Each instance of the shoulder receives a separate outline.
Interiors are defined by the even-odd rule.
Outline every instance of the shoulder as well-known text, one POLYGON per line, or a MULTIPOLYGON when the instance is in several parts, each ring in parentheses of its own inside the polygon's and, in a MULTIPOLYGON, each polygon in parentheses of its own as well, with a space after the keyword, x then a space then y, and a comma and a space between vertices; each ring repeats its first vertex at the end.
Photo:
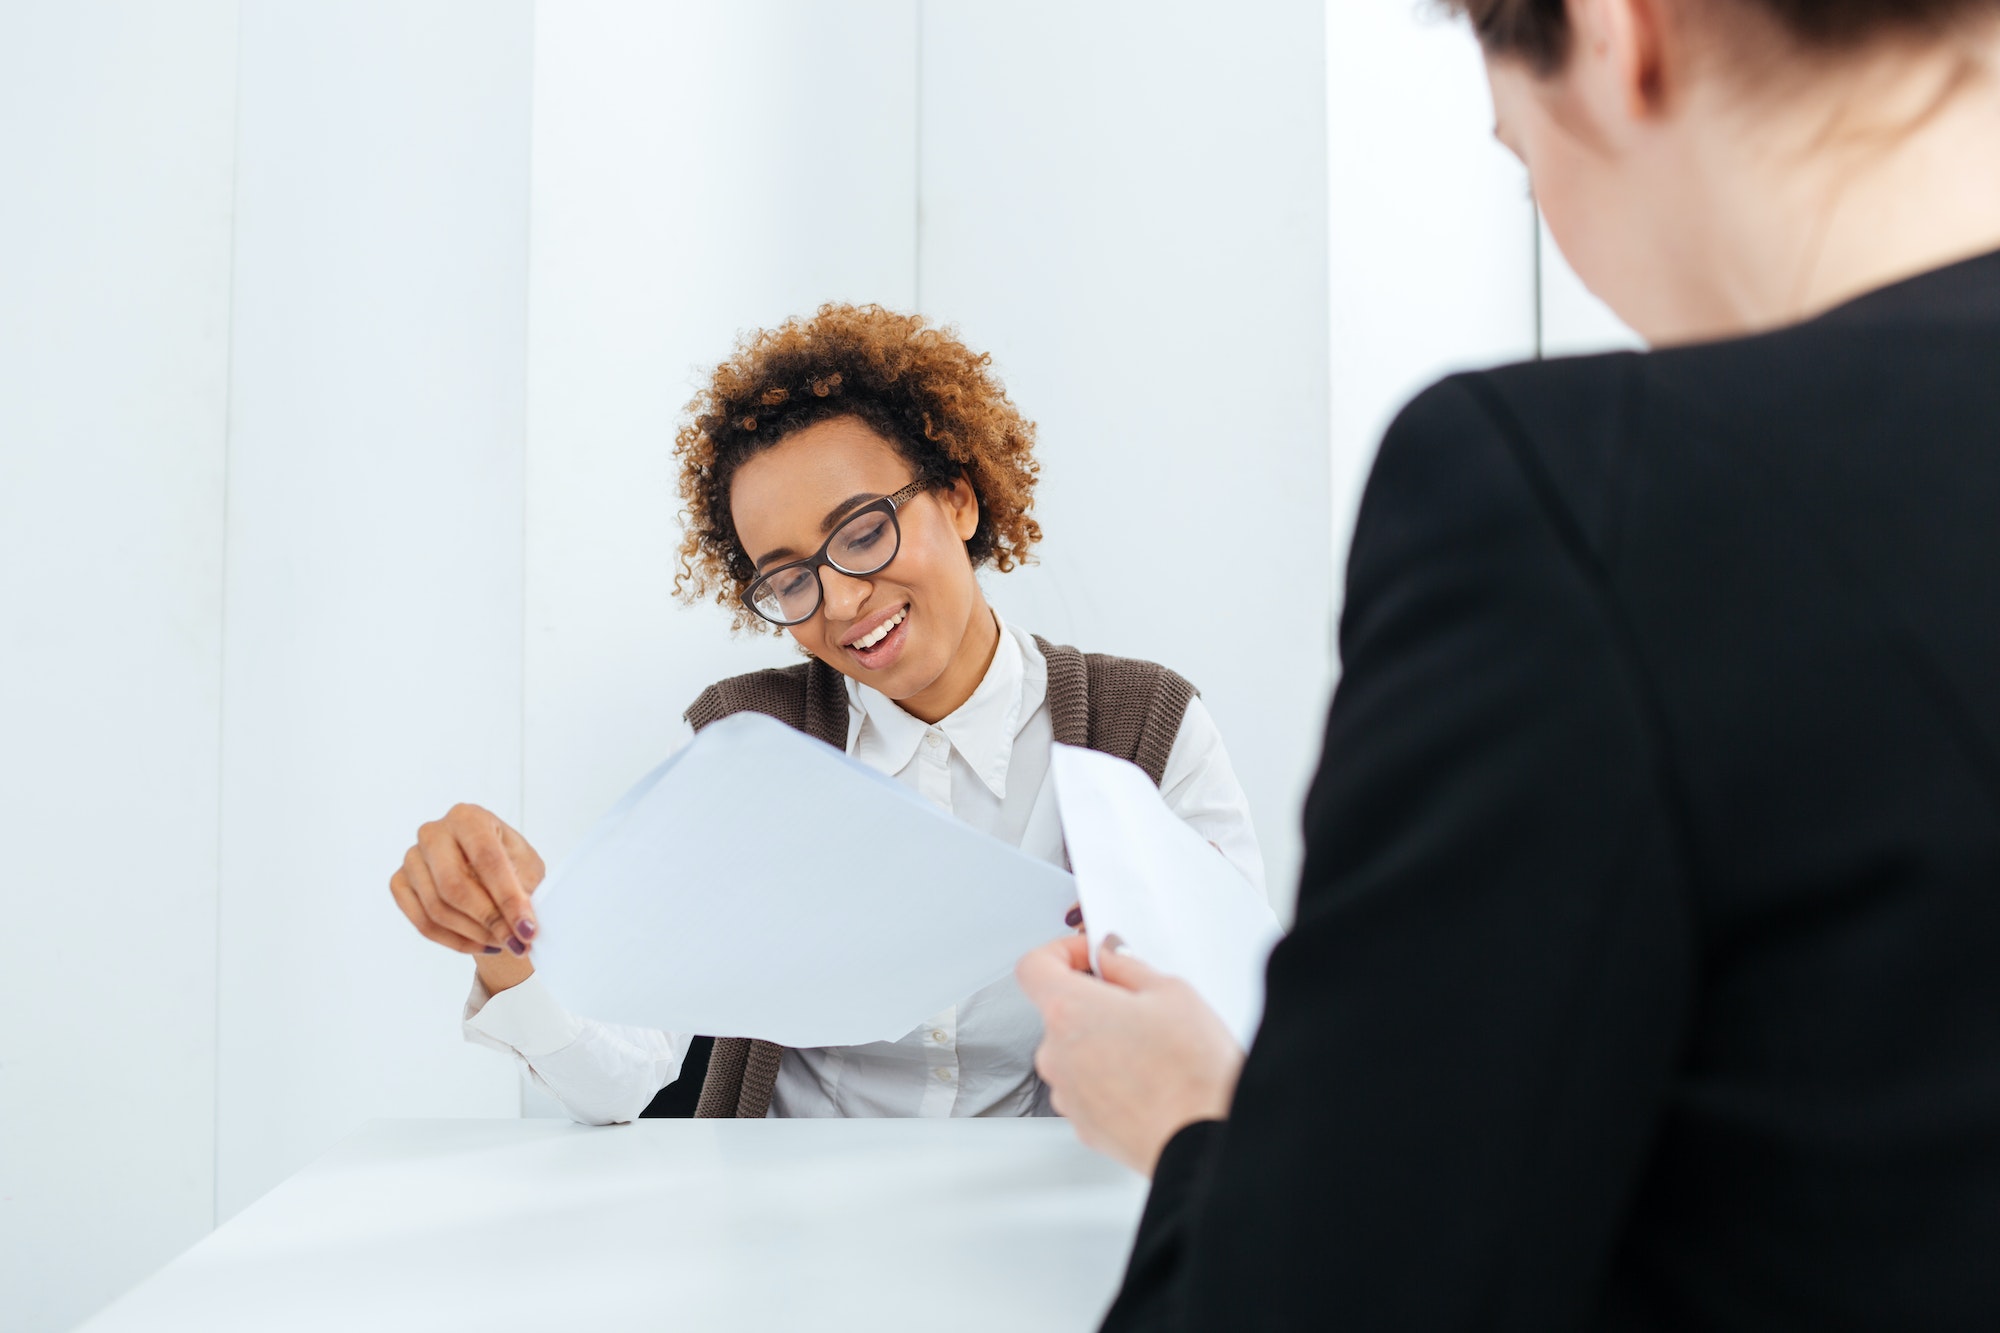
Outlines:
POLYGON ((1198 694, 1191 682, 1158 663, 1106 654, 1087 653, 1034 636, 1048 667, 1046 701, 1056 741, 1091 748, 1138 764, 1159 785, 1188 707, 1198 694))
POLYGON ((1923 403, 1963 400, 1969 382, 1990 377, 1990 349, 1971 350, 1966 328, 1890 325, 1825 318, 1756 335, 1662 350, 1555 359, 1456 375, 1423 392, 1402 411, 1384 441, 1381 463, 1409 474, 1427 469, 1451 472, 1468 488, 1494 468, 1519 474, 1596 545, 1618 532, 1621 506, 1673 497, 1665 507, 1682 520, 1690 510, 1728 503, 1727 494, 1746 481, 1749 461, 1822 457, 1828 439, 1863 435, 1884 418, 1909 421, 1923 403))
POLYGON ((1385 435, 1368 484, 1354 537, 1357 559, 1377 550, 1391 558, 1409 542, 1449 529, 1452 539, 1497 542, 1534 532, 1552 536, 1588 562, 1600 562, 1614 555, 1633 507, 1673 492, 1676 510, 1717 501, 1712 488, 1684 485, 1691 471, 1711 471, 1697 462, 1690 406, 1711 420, 1738 420, 1761 415, 1751 403, 1751 386, 1775 380, 1768 340, 1746 340, 1663 352, 1626 352, 1525 363, 1453 375, 1424 390, 1399 413, 1385 435))
POLYGON ((828 670, 813 661, 783 668, 766 668, 723 679, 707 686, 685 711, 684 717, 696 731, 721 718, 742 712, 760 712, 799 728, 806 721, 809 701, 826 687, 818 678, 828 670))
POLYGON ((1055 644, 1036 634, 1032 639, 1049 666, 1051 690, 1055 688, 1058 674, 1080 682, 1087 694, 1093 696, 1101 692, 1118 696, 1185 693, 1187 699, 1199 696, 1199 690, 1184 677, 1164 665, 1148 660, 1080 650, 1068 645, 1055 644))
POLYGON ((1634 352, 1531 363, 1451 376, 1423 391, 1398 414, 1385 436, 1370 478, 1355 538, 1393 536, 1378 530, 1451 517, 1470 522, 1512 517, 1552 520, 1596 541, 1615 528, 1618 508, 1617 466, 1635 422, 1647 355, 1634 352))
POLYGON ((1474 622, 1498 617, 1516 625, 1556 614, 1552 604, 1600 601, 1599 573, 1620 521, 1620 463, 1630 425, 1629 393, 1646 355, 1623 353, 1521 365, 1452 376, 1426 389, 1401 411, 1386 433, 1366 487, 1349 552, 1340 629, 1340 659, 1350 669, 1373 653, 1404 653, 1426 636, 1468 634, 1474 622))

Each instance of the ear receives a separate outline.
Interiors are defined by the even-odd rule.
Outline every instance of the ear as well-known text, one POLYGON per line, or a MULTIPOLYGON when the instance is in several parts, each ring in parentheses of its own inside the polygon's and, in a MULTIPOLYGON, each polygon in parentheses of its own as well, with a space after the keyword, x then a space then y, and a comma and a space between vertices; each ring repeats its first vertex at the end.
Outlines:
POLYGON ((955 531, 962 542, 970 541, 977 529, 980 515, 979 501, 973 489, 963 476, 952 482, 951 488, 938 492, 941 503, 951 517, 955 531))
POLYGON ((1662 0, 1570 0, 1569 8, 1574 44, 1569 59, 1586 84, 1586 96, 1600 116, 1614 121, 1641 122, 1654 119, 1664 111, 1680 71, 1680 52, 1673 47, 1671 25, 1662 0))

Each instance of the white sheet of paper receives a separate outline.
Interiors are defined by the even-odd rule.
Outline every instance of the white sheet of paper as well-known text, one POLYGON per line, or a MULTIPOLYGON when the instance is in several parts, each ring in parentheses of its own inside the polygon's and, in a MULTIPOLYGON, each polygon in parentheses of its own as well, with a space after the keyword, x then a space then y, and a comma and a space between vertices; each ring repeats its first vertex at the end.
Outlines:
POLYGON ((1021 954, 1064 933, 1063 914, 1077 899, 1071 875, 964 824, 888 777, 765 716, 743 713, 705 727, 692 744, 637 783, 537 893, 536 968, 568 1010, 604 1021, 703 1035, 756 1037, 799 1048, 897 1039, 935 1014, 1007 975, 1021 954))
POLYGON ((1150 779, 1135 765, 1092 750, 1057 743, 1051 760, 1066 845, 1082 903, 1093 967, 1104 938, 1113 934, 1138 958, 1193 985, 1247 1049, 1263 1012, 1265 960, 1282 933, 1267 900, 1210 844, 1171 811, 1150 779))

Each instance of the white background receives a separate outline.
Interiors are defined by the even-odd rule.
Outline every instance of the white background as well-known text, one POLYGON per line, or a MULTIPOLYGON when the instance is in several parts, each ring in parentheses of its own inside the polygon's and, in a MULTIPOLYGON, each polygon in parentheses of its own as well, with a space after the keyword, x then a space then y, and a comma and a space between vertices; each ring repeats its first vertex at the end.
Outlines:
POLYGON ((1472 41, 1404 0, 1224 4, 1019 4, 442 0, 0 3, 0 836, 8 853, 0 976, 0 1306, 9 1330, 66 1329, 371 1116, 516 1114, 512 1070, 457 1039, 466 968, 403 925, 384 885, 415 825, 461 798, 492 805, 557 855, 658 752, 682 705, 715 676, 788 657, 775 640, 731 640, 719 611, 673 604, 671 430, 698 377, 741 332, 834 299, 873 299, 957 324, 1041 427, 1043 564, 989 583, 1004 613, 1061 641, 1166 660, 1204 688, 1252 797, 1282 906, 1297 864, 1297 798, 1316 755, 1346 536, 1374 443, 1397 405, 1445 369, 1607 344, 1625 336, 1540 244, 1522 173, 1495 143, 1472 41))

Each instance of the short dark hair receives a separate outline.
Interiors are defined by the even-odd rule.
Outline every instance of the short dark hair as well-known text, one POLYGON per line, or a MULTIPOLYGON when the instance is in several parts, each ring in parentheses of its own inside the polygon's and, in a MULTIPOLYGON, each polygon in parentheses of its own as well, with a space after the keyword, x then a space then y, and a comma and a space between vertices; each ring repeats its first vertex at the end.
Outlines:
MULTIPOLYGON (((1871 39, 1894 33, 1941 33, 1980 15, 2000 15, 2000 0, 1680 0, 1685 3, 1744 10, 1773 23, 1806 49, 1831 52, 1852 49, 1871 39)), ((1443 0, 1448 9, 1467 16, 1487 53, 1520 59, 1539 73, 1552 73, 1566 61, 1570 36, 1566 0, 1443 0)))

